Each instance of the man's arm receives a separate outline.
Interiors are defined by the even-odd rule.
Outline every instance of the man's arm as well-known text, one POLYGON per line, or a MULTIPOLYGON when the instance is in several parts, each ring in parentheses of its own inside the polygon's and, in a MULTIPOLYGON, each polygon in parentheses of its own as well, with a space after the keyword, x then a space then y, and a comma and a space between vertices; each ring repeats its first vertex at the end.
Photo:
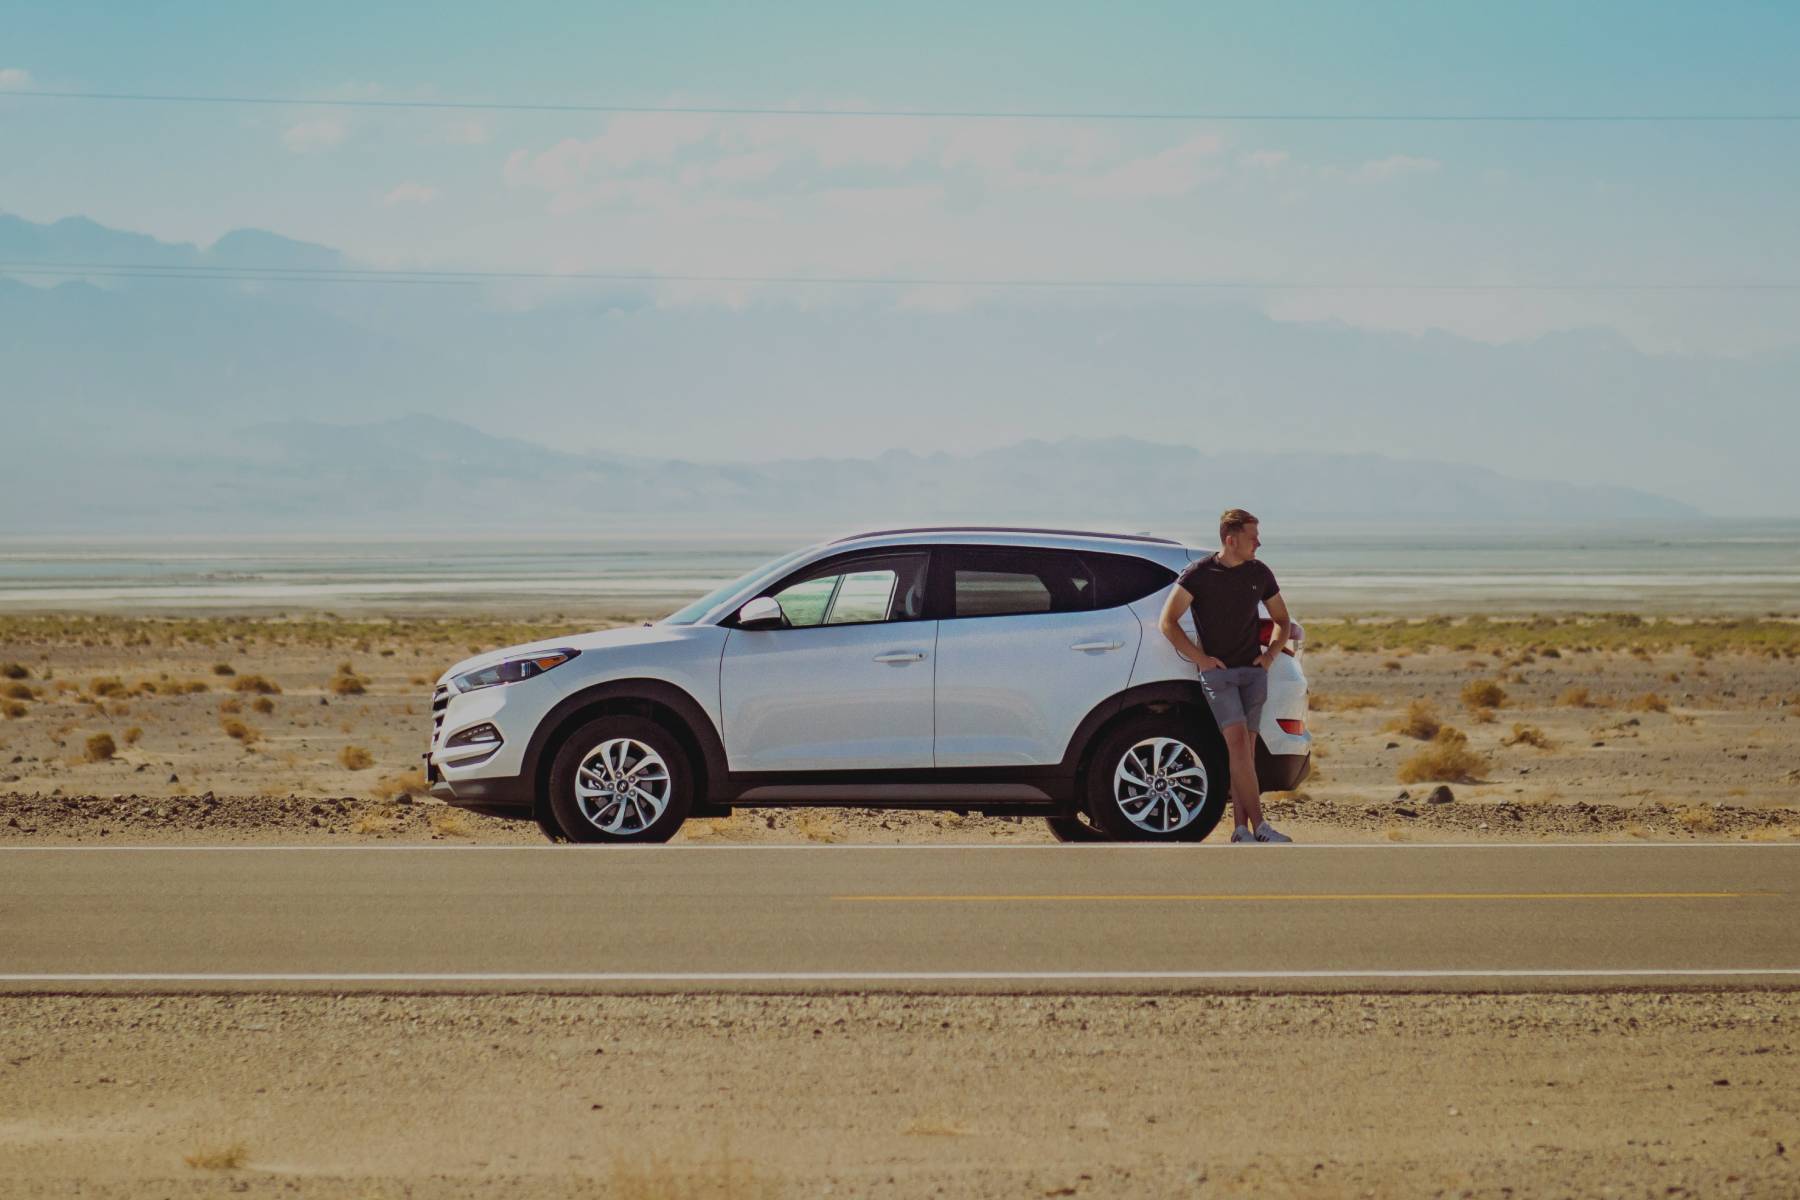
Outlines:
POLYGON ((1272 666, 1289 637, 1289 612, 1279 592, 1264 601, 1274 624, 1274 629, 1269 647, 1258 659, 1258 664, 1267 669, 1272 666))
POLYGON ((1223 669, 1222 661, 1206 653, 1197 638, 1190 638, 1180 622, 1181 615, 1191 609, 1193 597, 1185 588, 1176 585, 1164 604, 1158 627, 1180 656, 1193 663, 1202 670, 1223 669))

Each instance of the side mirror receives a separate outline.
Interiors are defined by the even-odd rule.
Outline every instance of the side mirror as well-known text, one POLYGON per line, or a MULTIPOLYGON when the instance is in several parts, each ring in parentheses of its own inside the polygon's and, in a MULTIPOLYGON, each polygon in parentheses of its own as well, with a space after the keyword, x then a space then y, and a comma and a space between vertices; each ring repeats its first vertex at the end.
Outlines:
POLYGON ((784 628, 787 622, 785 615, 778 601, 772 597, 764 596, 753 599, 740 608, 736 615, 737 626, 741 629, 754 631, 784 628))

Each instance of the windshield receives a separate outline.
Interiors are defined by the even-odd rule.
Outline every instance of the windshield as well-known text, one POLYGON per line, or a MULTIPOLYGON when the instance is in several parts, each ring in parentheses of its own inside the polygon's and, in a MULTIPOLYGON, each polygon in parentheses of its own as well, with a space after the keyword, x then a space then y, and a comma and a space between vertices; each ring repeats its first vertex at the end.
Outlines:
POLYGON ((811 553, 814 547, 808 547, 796 551, 758 567, 724 584, 666 617, 659 623, 675 625, 691 625, 724 600, 757 580, 779 573, 811 553))

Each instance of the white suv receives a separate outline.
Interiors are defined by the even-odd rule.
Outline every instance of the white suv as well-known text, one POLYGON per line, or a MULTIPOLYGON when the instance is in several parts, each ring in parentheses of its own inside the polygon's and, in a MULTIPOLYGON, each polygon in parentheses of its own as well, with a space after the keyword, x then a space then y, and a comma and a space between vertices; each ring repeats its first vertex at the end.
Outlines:
MULTIPOLYGON (((1157 632, 1159 611, 1179 569, 1204 553, 1158 537, 989 528, 923 528, 869 533, 797 551, 750 573, 656 623, 552 639, 470 658, 447 671, 436 686, 427 773, 433 795, 474 811, 536 819, 549 837, 584 842, 666 841, 687 818, 730 815, 733 805, 847 805, 1044 816, 1063 840, 1200 841, 1229 804, 1227 753, 1191 666, 1157 632)), ((1257 750, 1263 789, 1293 789, 1308 771, 1311 747, 1298 624, 1273 670, 1257 750)))

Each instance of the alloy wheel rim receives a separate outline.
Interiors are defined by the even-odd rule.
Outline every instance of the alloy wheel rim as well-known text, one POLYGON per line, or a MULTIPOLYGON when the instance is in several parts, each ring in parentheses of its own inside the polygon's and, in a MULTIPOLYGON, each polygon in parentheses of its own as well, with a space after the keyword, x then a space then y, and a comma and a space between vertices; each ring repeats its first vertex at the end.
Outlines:
POLYGON ((1191 747, 1176 738, 1150 738, 1133 745, 1121 757, 1112 780, 1115 803, 1129 822, 1146 832, 1169 833, 1183 828, 1197 819, 1208 795, 1209 781, 1205 766, 1191 747))
POLYGON ((601 742, 584 755, 576 771, 574 787, 577 803, 583 818, 600 831, 611 834, 639 834, 659 819, 668 807, 673 785, 667 763, 653 748, 633 738, 612 738, 601 742))

